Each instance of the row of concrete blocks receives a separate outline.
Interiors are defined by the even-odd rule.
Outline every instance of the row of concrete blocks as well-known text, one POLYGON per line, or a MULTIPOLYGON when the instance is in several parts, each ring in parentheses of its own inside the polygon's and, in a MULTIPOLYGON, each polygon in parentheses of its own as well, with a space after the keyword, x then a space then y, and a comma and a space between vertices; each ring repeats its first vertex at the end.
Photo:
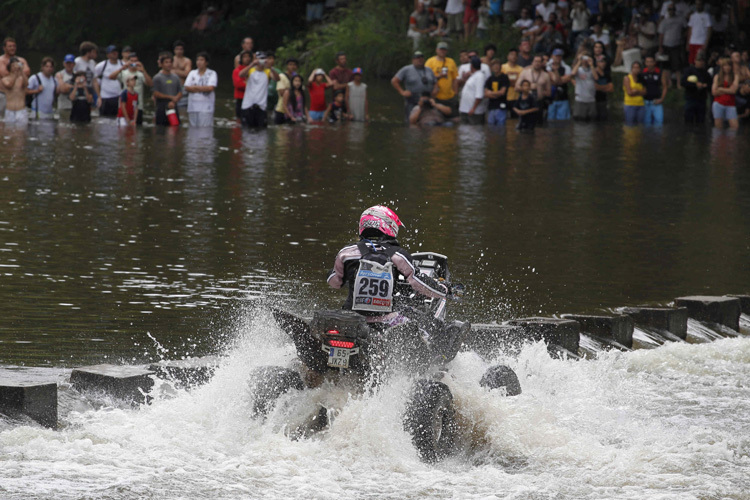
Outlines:
MULTIPOLYGON (((76 389, 82 391, 95 391, 135 403, 147 401, 146 395, 154 385, 156 377, 172 382, 177 386, 188 387, 204 383, 210 379, 219 363, 219 358, 214 356, 176 361, 165 361, 148 366, 110 365, 106 364, 83 367, 72 370, 69 383, 76 389)), ((0 413, 15 418, 26 416, 47 427, 56 428, 58 424, 58 383, 19 382, 7 383, 0 381, 0 413)))
MULTIPOLYGON (((609 316, 585 315, 564 315, 560 318, 543 318, 535 317, 511 320, 501 324, 474 325, 467 347, 482 354, 492 354, 498 350, 531 341, 545 341, 551 352, 578 357, 581 332, 585 333, 615 348, 629 349, 633 347, 633 332, 636 324, 682 339, 687 339, 687 317, 709 324, 718 324, 738 332, 740 313, 750 314, 750 296, 736 296, 716 297, 694 296, 675 299, 673 307, 628 307, 620 309, 618 314, 609 316)), ((149 367, 100 365, 78 368, 71 371, 70 382, 76 389, 103 391, 115 397, 137 401, 146 401, 145 395, 153 386, 155 376, 173 381, 185 386, 200 384, 209 379, 218 363, 218 357, 207 357, 180 361, 154 364, 149 367)), ((4 385, 0 380, 0 413, 13 416, 21 414, 30 417, 43 425, 57 427, 57 383, 4 385)))

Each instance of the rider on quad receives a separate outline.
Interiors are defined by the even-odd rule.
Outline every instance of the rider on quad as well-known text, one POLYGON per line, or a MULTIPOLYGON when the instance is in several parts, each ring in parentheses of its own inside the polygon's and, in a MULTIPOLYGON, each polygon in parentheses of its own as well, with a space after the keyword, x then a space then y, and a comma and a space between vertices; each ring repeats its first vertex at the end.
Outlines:
MULTIPOLYGON (((337 289, 349 283, 348 297, 342 307, 365 316, 368 324, 382 329, 402 324, 412 319, 424 322, 425 318, 416 318, 414 314, 399 307, 399 297, 394 297, 394 285, 400 274, 417 293, 433 298, 454 298, 450 285, 427 276, 414 266, 410 253, 401 246, 396 238, 400 226, 404 226, 394 211, 385 206, 377 205, 367 209, 362 213, 359 223, 359 242, 345 247, 338 252, 333 268, 327 280, 330 286, 337 289)), ((430 325, 420 325, 426 338, 434 338, 437 332, 439 338, 449 344, 466 333, 470 326, 468 322, 456 332, 453 326, 447 328, 442 322, 436 325, 433 320, 430 325), (431 335, 425 329, 433 330, 431 335)))

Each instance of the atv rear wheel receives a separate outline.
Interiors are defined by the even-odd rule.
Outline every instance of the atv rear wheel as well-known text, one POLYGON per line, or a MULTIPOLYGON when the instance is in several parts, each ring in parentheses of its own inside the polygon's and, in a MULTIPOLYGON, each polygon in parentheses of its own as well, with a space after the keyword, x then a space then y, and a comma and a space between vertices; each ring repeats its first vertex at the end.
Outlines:
POLYGON ((252 412, 252 417, 263 417, 272 409, 279 397, 280 397, 291 389, 304 390, 304 385, 298 372, 288 368, 269 366, 256 369, 252 372, 250 378, 250 383, 253 389, 254 398, 252 412))
POLYGON ((504 386, 507 396, 515 396, 521 394, 522 391, 518 377, 512 369, 504 365, 497 365, 488 369, 480 380, 480 386, 495 390, 504 386))
POLYGON ((457 427, 452 395, 449 389, 445 384, 430 380, 420 380, 416 384, 411 401, 408 403, 404 423, 405 430, 411 434, 413 442, 422 460, 429 462, 435 462, 447 456, 453 449, 457 433, 457 427))

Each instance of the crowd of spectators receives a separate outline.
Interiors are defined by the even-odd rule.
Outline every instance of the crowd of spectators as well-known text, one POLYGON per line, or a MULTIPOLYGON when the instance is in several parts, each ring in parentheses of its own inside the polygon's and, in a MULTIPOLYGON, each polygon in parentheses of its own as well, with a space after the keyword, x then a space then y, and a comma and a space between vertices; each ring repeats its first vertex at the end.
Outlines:
POLYGON ((415 48, 413 63, 401 69, 391 82, 405 100, 406 120, 415 123, 435 123, 455 120, 465 123, 504 124, 507 118, 521 117, 518 127, 526 130, 546 121, 578 120, 607 120, 618 80, 612 72, 625 73, 622 82, 624 119, 628 124, 661 124, 664 120, 663 104, 671 92, 682 92, 684 100, 684 119, 688 122, 703 122, 710 113, 717 127, 738 127, 740 119, 750 117, 750 65, 748 58, 747 24, 750 19, 747 2, 664 0, 408 0, 414 2, 407 33, 415 48), (505 40, 515 38, 518 46, 501 55, 494 44, 485 42, 483 50, 459 51, 460 70, 449 54, 449 44, 458 45, 485 38, 492 27, 505 40), (436 41, 436 55, 425 61, 424 52, 433 45, 436 41), (432 70, 434 80, 422 78, 423 67, 432 70), (483 95, 479 90, 479 73, 484 76, 483 95), (523 90, 528 82, 528 97, 523 90))

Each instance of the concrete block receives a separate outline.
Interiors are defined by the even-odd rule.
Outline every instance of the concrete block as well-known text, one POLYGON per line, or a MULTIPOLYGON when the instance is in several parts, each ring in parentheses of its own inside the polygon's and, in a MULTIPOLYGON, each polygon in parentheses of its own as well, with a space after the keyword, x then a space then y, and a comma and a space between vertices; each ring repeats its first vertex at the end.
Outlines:
POLYGON ((720 324, 739 332, 739 319, 741 312, 741 299, 734 297, 708 296, 688 296, 675 299, 675 305, 679 307, 686 307, 690 317, 702 322, 720 324))
POLYGON ((577 354, 578 352, 580 337, 580 324, 576 321, 568 319, 549 318, 539 317, 533 317, 529 318, 516 319, 506 322, 507 325, 520 328, 522 330, 524 338, 535 341, 543 340, 549 344, 561 347, 573 354, 577 354))
POLYGON ((122 365, 111 365, 104 364, 77 368, 72 371, 70 378, 71 383, 77 390, 96 390, 104 392, 118 398, 136 401, 144 401, 142 392, 148 392, 153 386, 154 382, 152 378, 153 372, 142 367, 122 365))
POLYGON ((484 357, 492 357, 503 351, 513 351, 520 347, 523 341, 523 331, 521 328, 497 324, 473 324, 470 333, 464 341, 464 347, 475 352, 484 357))
POLYGON ((634 319, 635 323, 649 328, 667 331, 684 340, 687 335, 687 324, 688 312, 687 308, 679 307, 675 308, 669 307, 626 307, 618 310, 623 314, 630 316, 634 319))
POLYGON ((614 341, 628 348, 632 348, 632 341, 635 322, 630 316, 626 315, 607 316, 587 315, 566 314, 561 317, 567 319, 571 319, 578 322, 581 327, 581 331, 600 338, 614 341))
POLYGON ((58 396, 56 383, 16 382, 0 382, 0 412, 11 417, 16 417, 20 415, 26 415, 42 425, 52 428, 56 428, 58 421, 58 396))
POLYGON ((750 315, 750 295, 727 295, 730 297, 739 298, 741 306, 741 311, 743 314, 750 315))
POLYGON ((189 387, 203 384, 209 381, 219 364, 220 360, 219 356, 208 356, 197 358, 191 358, 183 360, 178 360, 162 361, 158 363, 151 364, 149 369, 155 373, 157 377, 175 382, 178 386, 189 387))

